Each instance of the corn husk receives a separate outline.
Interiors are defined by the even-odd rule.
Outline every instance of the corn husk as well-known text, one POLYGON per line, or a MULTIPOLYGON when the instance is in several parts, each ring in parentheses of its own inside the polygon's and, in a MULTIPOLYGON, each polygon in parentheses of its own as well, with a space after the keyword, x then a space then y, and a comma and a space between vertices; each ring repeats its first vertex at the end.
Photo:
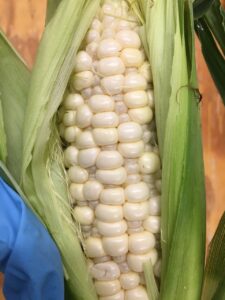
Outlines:
POLYGON ((23 129, 24 113, 26 105, 30 74, 27 67, 18 54, 12 47, 2 32, 0 32, 0 41, 1 45, 0 50, 0 97, 2 113, 0 120, 1 128, 4 123, 5 139, 1 134, 1 149, 6 143, 7 151, 7 159, 6 156, 6 150, 3 150, 4 160, 9 170, 18 183, 20 182, 20 178, 22 161, 22 133, 23 129))
POLYGON ((162 268, 160 294, 160 299, 171 300, 185 299, 196 300, 200 299, 203 276, 205 248, 205 194, 201 136, 198 89, 196 77, 196 68, 194 52, 194 46, 192 6, 192 2, 187 0, 180 1, 160 0, 151 2, 143 0, 137 3, 135 7, 143 21, 142 36, 152 69, 154 87, 155 105, 158 137, 163 168, 162 173, 162 199, 161 203, 162 215, 161 235, 162 257, 162 268))
POLYGON ((67 183, 63 166, 63 159, 59 136, 56 127, 56 113, 61 101, 73 67, 73 59, 95 14, 100 1, 85 1, 63 0, 59 5, 54 16, 51 19, 47 26, 40 44, 36 62, 32 74, 25 117, 24 132, 23 139, 24 145, 23 152, 22 185, 31 205, 41 218, 49 230, 57 244, 61 252, 65 270, 65 277, 72 293, 69 297, 71 299, 96 299, 96 295, 86 266, 86 260, 80 245, 79 232, 74 224, 71 216, 70 201, 67 188, 67 183))

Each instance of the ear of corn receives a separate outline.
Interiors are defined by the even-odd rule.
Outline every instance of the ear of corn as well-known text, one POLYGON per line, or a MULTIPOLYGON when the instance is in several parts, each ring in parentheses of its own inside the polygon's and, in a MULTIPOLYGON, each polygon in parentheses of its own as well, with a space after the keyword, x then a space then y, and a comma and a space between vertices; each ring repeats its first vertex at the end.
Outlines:
MULTIPOLYGON (((155 90, 157 124, 161 155, 163 159, 163 188, 162 212, 163 216, 162 233, 163 263, 162 281, 160 295, 161 299, 199 299, 201 284, 202 270, 204 262, 204 194, 201 149, 198 106, 196 102, 194 91, 196 87, 192 38, 188 41, 186 31, 191 36, 189 25, 193 23, 188 1, 179 2, 158 0, 153 3, 144 0, 137 2, 131 2, 132 7, 143 23, 142 33, 143 45, 151 63, 155 90)), ((29 202, 47 226, 61 251, 65 269, 65 276, 75 299, 96 299, 94 291, 87 274, 86 264, 77 237, 79 232, 73 224, 69 205, 70 201, 68 194, 59 136, 56 126, 56 113, 69 80, 73 66, 71 62, 79 47, 100 3, 99 1, 81 1, 63 0, 59 6, 54 16, 49 23, 41 43, 36 64, 32 76, 29 98, 25 119, 24 138, 23 167, 22 171, 23 187, 29 202)), ((149 282, 152 277, 151 267, 147 266, 146 277, 149 282)), ((157 297, 157 290, 152 286, 148 294, 157 297)))
MULTIPOLYGON (((6 163, 9 170, 19 184, 20 179, 22 160, 22 137, 24 114, 24 109, 26 105, 30 74, 27 68, 16 52, 10 45, 2 32, 0 32, 0 43, 1 41, 0 54, 1 58, 0 63, 0 97, 2 109, 1 125, 4 123, 4 128, 7 139, 6 141, 7 149, 7 154, 6 163)), ((3 147, 4 143, 4 138, 0 140, 3 147)))

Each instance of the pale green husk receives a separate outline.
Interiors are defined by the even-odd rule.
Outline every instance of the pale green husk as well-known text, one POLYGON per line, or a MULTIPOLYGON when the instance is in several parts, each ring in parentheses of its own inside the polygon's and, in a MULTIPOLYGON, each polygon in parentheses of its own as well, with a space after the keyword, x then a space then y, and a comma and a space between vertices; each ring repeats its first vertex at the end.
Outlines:
POLYGON ((194 35, 192 9, 192 2, 188 0, 177 1, 169 0, 161 0, 153 1, 141 0, 133 4, 143 20, 142 36, 152 69, 154 88, 155 106, 158 138, 163 168, 162 170, 161 233, 162 259, 162 268, 160 294, 160 299, 167 300, 199 300, 201 296, 205 251, 205 197, 203 163, 201 137, 198 89, 196 77, 196 68, 194 52, 194 35))
POLYGON ((6 136, 5 140, 1 138, 1 148, 6 142, 7 150, 7 157, 2 160, 5 160, 9 170, 18 183, 20 182, 20 178, 22 161, 22 136, 24 116, 29 85, 30 74, 27 68, 15 50, 11 46, 2 32, 0 30, 0 96, 2 112, 2 118, 0 115, 0 123, 4 125, 4 129, 6 136))
POLYGON ((74 299, 96 299, 95 291, 92 285, 86 265, 86 260, 79 242, 75 226, 71 217, 70 200, 68 196, 67 185, 63 163, 62 152, 60 146, 60 140, 55 125, 55 115, 60 104, 70 76, 73 68, 73 60, 94 16, 99 5, 99 1, 69 0, 64 0, 59 5, 54 16, 51 19, 46 28, 39 47, 37 58, 32 74, 25 117, 23 140, 23 152, 22 185, 31 205, 39 215, 46 225, 60 249, 64 265, 67 282, 73 295, 68 298, 74 299))

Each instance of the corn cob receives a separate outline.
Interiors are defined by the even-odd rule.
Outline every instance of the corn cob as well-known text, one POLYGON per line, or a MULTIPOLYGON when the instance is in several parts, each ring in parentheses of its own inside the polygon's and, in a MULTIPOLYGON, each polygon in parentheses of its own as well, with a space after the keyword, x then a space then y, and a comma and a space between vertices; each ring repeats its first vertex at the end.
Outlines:
POLYGON ((157 247, 160 228, 160 188, 161 176, 160 165, 153 114, 154 108, 153 91, 150 66, 146 59, 139 35, 139 22, 129 9, 125 1, 115 1, 111 0, 103 3, 87 34, 82 48, 75 57, 74 72, 71 77, 68 92, 59 110, 59 130, 65 147, 64 158, 70 184, 69 188, 73 201, 73 212, 75 219, 79 222, 84 239, 84 250, 90 262, 90 272, 95 282, 96 290, 100 300, 127 299, 148 299, 143 272, 144 263, 150 260, 158 277, 160 261, 157 247))

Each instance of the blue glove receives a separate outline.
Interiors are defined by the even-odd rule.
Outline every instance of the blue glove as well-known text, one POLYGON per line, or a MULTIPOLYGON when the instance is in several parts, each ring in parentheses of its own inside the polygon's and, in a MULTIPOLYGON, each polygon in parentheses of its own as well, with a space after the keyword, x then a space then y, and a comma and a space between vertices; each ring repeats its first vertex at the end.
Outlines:
POLYGON ((63 272, 61 260, 59 253, 56 247, 45 228, 38 219, 28 208, 17 194, 0 178, 0 271, 5 273, 3 291, 7 300, 64 300, 64 289, 63 272))

